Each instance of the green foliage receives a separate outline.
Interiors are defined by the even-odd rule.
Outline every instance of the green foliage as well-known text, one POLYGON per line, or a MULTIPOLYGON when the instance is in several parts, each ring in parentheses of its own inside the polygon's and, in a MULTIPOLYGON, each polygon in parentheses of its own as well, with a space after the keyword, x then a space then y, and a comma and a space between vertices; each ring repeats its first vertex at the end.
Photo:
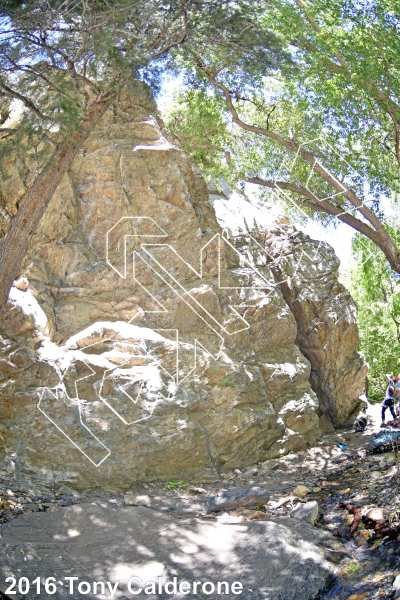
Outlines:
MULTIPOLYGON (((369 399, 375 401, 382 401, 387 385, 385 374, 390 373, 398 374, 400 370, 400 276, 390 269, 384 256, 371 242, 357 233, 353 240, 353 254, 355 258, 355 265, 351 270, 346 284, 349 288, 357 304, 358 310, 358 322, 360 338, 360 349, 364 354, 369 367, 366 392, 369 399)), ((393 239, 400 245, 400 234, 398 230, 387 225, 393 239)))
POLYGON ((169 480, 165 486, 165 489, 169 491, 174 489, 178 489, 178 490, 182 489, 186 489, 188 486, 188 484, 182 481, 175 480, 171 479, 172 480, 169 480))
POLYGON ((229 137, 226 133, 226 126, 223 113, 224 108, 222 99, 218 96, 209 94, 206 90, 199 90, 191 89, 186 92, 178 92, 175 96, 174 101, 166 115, 167 126, 175 135, 183 148, 202 169, 204 173, 212 175, 217 172, 226 173, 227 165, 220 172, 221 158, 228 143, 229 137))
POLYGON ((132 31, 117 32, 116 28, 122 24, 122 11, 109 9, 101 14, 92 3, 68 0, 43 3, 37 0, 28 0, 24 3, 4 2, 0 16, 0 97, 3 103, 2 113, 13 108, 20 112, 11 123, 3 122, 8 131, 0 138, 0 162, 4 167, 1 174, 7 177, 7 166, 10 160, 31 166, 32 161, 37 172, 41 170, 59 143, 66 145, 73 144, 75 132, 80 129, 87 110, 101 96, 106 97, 112 95, 123 81, 128 82, 141 63, 137 55, 127 56, 126 52, 115 53, 115 45, 128 45, 132 31))
POLYGON ((298 218, 313 217, 325 223, 332 222, 332 217, 315 198, 325 199, 340 212, 361 217, 347 195, 338 193, 324 176, 311 172, 310 164, 290 151, 291 142, 299 145, 340 182, 347 186, 382 220, 383 214, 381 202, 382 193, 392 197, 400 189, 400 137, 398 123, 400 119, 400 21, 397 2, 393 0, 373 0, 366 2, 355 0, 317 0, 301 9, 293 0, 273 0, 257 19, 258 27, 266 33, 272 30, 292 49, 291 60, 282 52, 272 73, 262 65, 259 74, 250 69, 247 82, 221 59, 199 61, 199 81, 204 83, 200 93, 194 93, 188 88, 180 92, 168 116, 169 125, 191 156, 209 176, 223 176, 235 187, 258 178, 266 181, 261 196, 285 203, 291 215, 298 218), (234 109, 243 122, 271 132, 272 136, 244 129, 237 124, 226 102, 223 90, 205 79, 204 72, 229 90, 234 109), (311 191, 311 197, 293 190, 273 191, 276 180, 311 191), (213 125, 208 128, 206 118, 213 125))
MULTIPOLYGON (((397 0, 340 0, 333 2, 329 0, 316 0, 308 4, 305 12, 288 0, 276 0, 273 9, 266 14, 266 25, 274 22, 276 27, 287 40, 291 40, 296 50, 296 60, 300 67, 297 80, 292 87, 298 105, 304 113, 308 113, 317 129, 322 126, 330 143, 340 151, 342 158, 350 161, 357 169, 358 175, 352 174, 352 184, 362 188, 362 181, 367 179, 375 201, 379 203, 379 193, 398 190, 399 182, 395 142, 396 121, 400 115, 400 44, 399 39, 400 17, 397 0), (312 23, 318 23, 317 30, 312 23)), ((340 176, 339 163, 334 171, 340 176)))
MULTIPOLYGON (((168 126, 193 161, 198 164, 206 176, 218 179, 221 175, 234 187, 238 187, 244 181, 261 173, 267 178, 277 172, 286 155, 285 151, 272 143, 270 139, 247 132, 234 125, 224 99, 210 90, 197 90, 187 89, 176 94, 174 101, 165 115, 168 126)), ((268 90, 269 96, 274 89, 274 99, 283 94, 282 87, 276 80, 269 78, 262 85, 259 97, 254 96, 251 102, 236 102, 242 109, 241 114, 248 122, 256 122, 261 126, 271 122, 272 101, 266 104, 261 96, 262 89, 268 90)), ((293 115, 293 104, 286 99, 281 98, 281 104, 275 109, 274 122, 282 131, 289 126, 288 115, 293 115)))
POLYGON ((0 12, 0 100, 6 104, 1 107, 1 119, 9 110, 12 102, 18 101, 24 105, 18 118, 11 126, 12 130, 0 137, 0 163, 10 156, 15 160, 33 159, 39 169, 50 154, 52 147, 60 141, 73 143, 73 133, 80 128, 89 105, 99 97, 108 97, 139 79, 146 81, 157 92, 165 70, 177 71, 184 68, 193 84, 201 86, 193 66, 199 55, 210 64, 221 58, 227 63, 227 70, 245 79, 250 68, 258 75, 276 64, 281 42, 271 32, 255 27, 255 23, 260 17, 260 8, 253 7, 253 2, 242 0, 216 2, 212 0, 174 1, 166 3, 153 0, 142 2, 134 0, 52 0, 48 3, 37 0, 4 0, 0 12))
POLYGON ((286 461, 291 461, 294 457, 295 459, 295 455, 293 451, 289 452, 286 456, 281 457, 282 459, 286 461))
POLYGON ((360 567, 359 563, 357 561, 353 560, 352 559, 344 568, 344 573, 346 576, 350 576, 356 572, 360 567))
POLYGON ((218 385, 222 387, 231 387, 233 386, 233 382, 231 380, 227 379, 219 382, 218 385))
POLYGON ((217 2, 201 0, 193 3, 193 17, 190 24, 190 35, 186 44, 173 56, 179 69, 185 71, 185 83, 197 89, 203 89, 209 86, 203 68, 212 73, 219 72, 222 79, 227 85, 239 86, 243 90, 250 90, 262 81, 263 77, 278 68, 283 68, 285 63, 290 61, 290 54, 282 48, 282 40, 275 32, 273 27, 263 25, 264 14, 271 7, 271 0, 257 4, 251 0, 241 0, 217 2))

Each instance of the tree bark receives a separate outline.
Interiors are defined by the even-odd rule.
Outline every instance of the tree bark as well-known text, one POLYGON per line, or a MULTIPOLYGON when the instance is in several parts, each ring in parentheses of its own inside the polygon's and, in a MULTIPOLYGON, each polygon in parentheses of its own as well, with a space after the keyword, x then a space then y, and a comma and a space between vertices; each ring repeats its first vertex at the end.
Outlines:
POLYGON ((9 291, 14 280, 18 277, 22 261, 28 250, 32 238, 53 195, 72 162, 92 131, 111 103, 112 97, 106 97, 93 102, 87 113, 82 120, 81 129, 75 134, 69 144, 64 144, 57 147, 53 156, 41 173, 37 176, 29 190, 16 215, 11 218, 9 227, 0 245, 0 310, 4 308, 8 298, 9 291))

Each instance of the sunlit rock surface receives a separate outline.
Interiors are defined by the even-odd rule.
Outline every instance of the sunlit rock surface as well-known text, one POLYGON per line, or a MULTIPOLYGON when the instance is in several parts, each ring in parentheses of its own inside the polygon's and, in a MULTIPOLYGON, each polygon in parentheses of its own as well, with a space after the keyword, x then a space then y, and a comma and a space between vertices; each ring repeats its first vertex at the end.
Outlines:
MULTIPOLYGON (((219 472, 243 467, 313 444, 324 431, 345 420, 358 405, 366 369, 359 355, 354 303, 336 278, 338 262, 330 246, 312 241, 267 209, 260 210, 238 194, 214 186, 209 193, 201 175, 191 167, 185 154, 169 140, 150 93, 142 86, 134 98, 125 96, 107 113, 72 166, 49 205, 11 295, 1 324, 0 445, 2 463, 16 479, 25 476, 38 483, 63 483, 81 490, 98 485, 110 488, 124 487, 135 481, 164 481, 172 477, 201 481, 217 480, 219 472)), ((2 192, 10 209, 28 183, 15 171, 2 192)))

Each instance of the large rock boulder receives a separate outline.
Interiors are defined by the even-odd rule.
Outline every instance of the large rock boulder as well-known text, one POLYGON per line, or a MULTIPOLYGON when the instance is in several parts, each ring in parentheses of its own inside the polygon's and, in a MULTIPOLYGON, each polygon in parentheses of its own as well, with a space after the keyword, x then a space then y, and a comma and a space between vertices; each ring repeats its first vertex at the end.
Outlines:
MULTIPOLYGON (((327 426, 327 418, 339 423, 356 407, 366 368, 356 351, 358 342, 353 304, 346 291, 339 292, 345 317, 336 317, 329 299, 334 289, 341 290, 334 271, 312 278, 313 261, 302 266, 307 281, 299 284, 287 266, 286 288, 279 277, 284 265, 273 254, 283 239, 286 259, 314 246, 312 241, 300 236, 291 226, 250 205, 243 197, 208 193, 205 182, 178 147, 171 143, 148 89, 139 86, 134 98, 122 95, 89 138, 50 203, 25 260, 20 280, 15 283, 0 328, 2 334, 0 353, 0 445, 5 468, 17 478, 30 478, 33 484, 63 483, 78 489, 100 486, 111 488, 124 487, 135 481, 158 481, 176 477, 203 481, 217 479, 219 471, 241 468, 314 443, 327 426), (313 333, 317 325, 324 335, 313 333), (234 232, 241 221, 240 236, 234 232)), ((11 211, 27 184, 15 169, 2 190, 11 211)), ((324 251, 336 265, 333 250, 324 246, 324 251)))
POLYGON ((329 245, 323 242, 312 240, 300 231, 292 236, 290 256, 298 260, 293 261, 281 260, 282 268, 277 267, 278 276, 284 280, 280 286, 284 297, 295 317, 298 330, 297 343, 303 355, 307 357, 311 364, 311 386, 319 398, 321 410, 332 422, 335 426, 341 426, 360 406, 359 395, 363 390, 368 367, 358 352, 359 340, 357 322, 357 308, 349 292, 337 279, 339 261, 329 245))
POLYGON ((359 342, 356 305, 349 292, 338 280, 339 261, 331 246, 325 242, 313 240, 307 235, 281 220, 272 225, 264 215, 260 216, 254 210, 238 209, 243 218, 227 218, 224 206, 228 197, 231 212, 236 204, 240 207, 240 196, 228 191, 225 186, 224 196, 211 194, 222 224, 233 232, 233 243, 258 269, 260 273, 267 274, 282 293, 295 318, 297 329, 296 344, 311 365, 310 383, 319 400, 321 414, 336 426, 342 425, 360 406, 359 396, 364 389, 364 383, 368 367, 358 351, 359 342))

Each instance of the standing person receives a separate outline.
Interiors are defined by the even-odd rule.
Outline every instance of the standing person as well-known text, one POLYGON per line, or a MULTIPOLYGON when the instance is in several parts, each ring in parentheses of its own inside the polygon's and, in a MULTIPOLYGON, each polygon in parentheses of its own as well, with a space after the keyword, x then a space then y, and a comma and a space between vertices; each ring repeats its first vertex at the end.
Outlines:
POLYGON ((400 416, 400 397, 399 399, 400 391, 400 372, 395 379, 396 383, 394 394, 395 401, 397 400, 398 403, 395 411, 398 417, 400 416))
POLYGON ((381 416, 382 420, 381 427, 385 427, 385 414, 388 407, 390 411, 394 421, 396 418, 396 414, 394 409, 395 399, 394 395, 397 378, 390 374, 385 374, 388 381, 388 386, 386 392, 385 398, 382 405, 382 409, 381 416))

